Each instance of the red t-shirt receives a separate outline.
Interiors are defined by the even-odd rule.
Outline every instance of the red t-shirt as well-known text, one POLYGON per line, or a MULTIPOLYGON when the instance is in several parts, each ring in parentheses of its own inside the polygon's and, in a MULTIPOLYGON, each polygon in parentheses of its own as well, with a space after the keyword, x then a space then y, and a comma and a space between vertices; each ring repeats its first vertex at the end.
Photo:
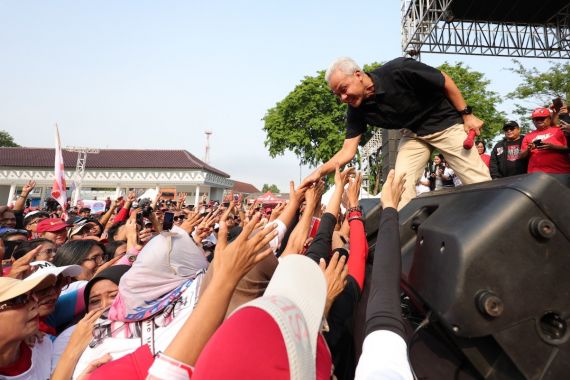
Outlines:
POLYGON ((481 158, 487 167, 489 168, 490 164, 490 155, 484 153, 480 155, 481 158))
MULTIPOLYGON (((570 174, 570 157, 567 153, 551 150, 546 150, 532 149, 530 153, 528 164, 528 173, 537 172, 541 172, 557 174, 570 174)), ((565 135, 559 128, 554 127, 550 127, 545 130, 536 130, 525 135, 521 147, 521 151, 525 151, 530 143, 538 139, 542 141, 565 147, 567 143, 565 135)))

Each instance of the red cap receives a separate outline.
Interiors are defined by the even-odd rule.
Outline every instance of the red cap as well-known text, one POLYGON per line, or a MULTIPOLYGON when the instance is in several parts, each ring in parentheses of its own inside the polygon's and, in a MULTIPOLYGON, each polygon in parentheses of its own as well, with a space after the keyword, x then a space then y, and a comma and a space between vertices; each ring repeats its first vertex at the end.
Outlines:
POLYGON ((532 113, 531 118, 536 118, 549 117, 551 116, 550 111, 546 108, 536 108, 532 113))
POLYGON ((54 232, 62 230, 68 227, 68 226, 62 219, 54 218, 50 218, 42 220, 38 223, 37 227, 37 231, 38 233, 49 232, 54 232))

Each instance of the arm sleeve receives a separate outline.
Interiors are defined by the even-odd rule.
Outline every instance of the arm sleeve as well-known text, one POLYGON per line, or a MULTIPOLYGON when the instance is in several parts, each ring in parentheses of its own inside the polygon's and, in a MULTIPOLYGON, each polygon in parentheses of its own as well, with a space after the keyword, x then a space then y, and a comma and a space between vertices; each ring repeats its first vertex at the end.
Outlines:
POLYGON ((361 292, 363 288, 365 275, 365 268, 368 250, 368 245, 364 228, 364 222, 360 219, 353 219, 349 221, 350 230, 349 234, 350 242, 350 253, 348 261, 348 269, 349 273, 356 281, 361 292))
POLYGON ((348 108, 347 114, 346 133, 345 138, 348 139, 356 137, 361 135, 365 133, 367 129, 367 124, 361 112, 357 110, 350 106, 348 108))
POLYGON ((132 266, 133 263, 140 252, 136 247, 131 247, 121 259, 113 265, 127 265, 132 266))
POLYGON ((24 215, 22 211, 15 211, 14 213, 16 221, 16 227, 14 228, 20 229, 24 229, 24 215))
POLYGON ((126 220, 128 216, 128 213, 129 209, 123 208, 122 207, 115 217, 114 221, 113 219, 113 224, 117 224, 118 223, 126 220))
POLYGON ((321 258, 325 259, 328 265, 332 243, 332 237, 335 225, 336 225, 336 218, 330 213, 324 213, 321 219, 318 231, 313 241, 309 247, 306 256, 314 260, 318 264, 321 258))
POLYGON ((382 211, 373 264, 370 295, 367 306, 366 317, 366 336, 377 330, 387 330, 399 335, 406 340, 405 327, 401 314, 400 298, 401 257, 398 221, 398 212, 393 208, 387 208, 382 211))
MULTIPOLYGON (((497 150, 497 146, 496 144, 491 153, 490 164, 489 168, 490 170, 490 174, 493 179, 497 178, 501 178, 502 176, 499 171, 498 161, 497 150)), ((506 152, 502 152, 505 153, 506 155, 506 152)))
POLYGON ((528 147, 529 143, 530 140, 528 135, 527 135, 523 138, 521 146, 521 152, 525 151, 528 147))

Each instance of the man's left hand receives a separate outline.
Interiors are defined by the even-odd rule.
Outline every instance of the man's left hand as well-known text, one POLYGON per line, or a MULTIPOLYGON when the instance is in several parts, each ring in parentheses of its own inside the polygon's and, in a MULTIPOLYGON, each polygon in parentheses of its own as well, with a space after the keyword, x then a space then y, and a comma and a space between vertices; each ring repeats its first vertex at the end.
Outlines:
POLYGON ((477 136, 480 135, 481 131, 480 131, 484 124, 483 120, 482 120, 471 114, 472 115, 464 115, 463 118, 463 123, 465 132, 468 134, 471 129, 475 130, 477 136))

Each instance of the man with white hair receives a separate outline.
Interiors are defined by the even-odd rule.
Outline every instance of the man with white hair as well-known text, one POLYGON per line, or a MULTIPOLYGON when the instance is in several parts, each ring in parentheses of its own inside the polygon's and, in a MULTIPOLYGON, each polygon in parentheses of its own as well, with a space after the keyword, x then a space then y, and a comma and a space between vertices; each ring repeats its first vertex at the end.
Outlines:
MULTIPOLYGON (((395 167, 396 175, 406 172, 406 183, 415 183, 420 176, 434 149, 438 149, 464 184, 468 184, 491 180, 488 169, 479 157, 477 151, 463 149, 463 143, 469 130, 474 130, 478 136, 483 125, 483 121, 473 115, 471 107, 467 105, 455 83, 448 75, 434 68, 409 58, 397 58, 370 72, 364 72, 353 59, 342 57, 333 62, 327 71, 325 77, 331 90, 344 103, 348 104, 346 136, 343 146, 330 160, 319 167, 303 181, 302 186, 307 186, 325 175, 334 171, 337 163, 341 166, 352 160, 356 153, 362 134, 366 132, 368 125, 390 129, 401 129, 402 135, 395 167)), ((398 210, 404 206, 416 195, 413 186, 408 186, 399 204, 398 210)))

